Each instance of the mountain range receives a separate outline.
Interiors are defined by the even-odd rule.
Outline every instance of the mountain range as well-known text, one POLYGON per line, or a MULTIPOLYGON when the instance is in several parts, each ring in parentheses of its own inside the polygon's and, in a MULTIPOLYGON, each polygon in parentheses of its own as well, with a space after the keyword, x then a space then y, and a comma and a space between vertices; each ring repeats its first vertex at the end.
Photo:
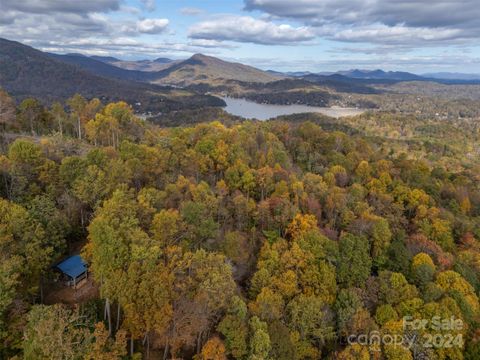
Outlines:
POLYGON ((0 38, 0 86, 18 100, 30 97, 35 97, 46 103, 65 99, 79 93, 88 98, 97 97, 106 101, 125 100, 142 111, 162 112, 202 106, 223 106, 224 102, 216 97, 196 93, 184 90, 180 91, 170 87, 160 86, 146 82, 149 73, 121 69, 97 60, 80 55, 54 55, 45 53, 20 43, 0 38))
POLYGON ((278 80, 285 76, 274 75, 256 68, 238 63, 229 62, 213 57, 200 54, 195 54, 189 59, 176 63, 164 70, 158 73, 159 77, 152 82, 156 83, 165 84, 188 85, 201 82, 206 82, 210 84, 214 84, 226 80, 235 80, 244 82, 261 83, 266 83, 278 80))
POLYGON ((145 81, 160 84, 167 84, 185 86, 204 82, 214 83, 220 80, 234 80, 246 82, 266 83, 288 77, 310 79, 317 79, 321 77, 330 77, 330 81, 339 80, 343 82, 353 79, 364 80, 371 83, 382 82, 419 81, 431 81, 445 83, 458 83, 479 82, 480 74, 445 73, 430 73, 419 75, 410 72, 356 69, 334 72, 320 72, 316 73, 308 71, 282 72, 273 70, 263 71, 256 68, 238 63, 227 62, 217 58, 197 53, 187 60, 176 60, 165 58, 159 58, 152 60, 127 61, 112 57, 93 56, 89 57, 79 54, 68 54, 64 55, 50 54, 53 56, 104 76, 111 76, 127 80, 145 81), (99 62, 112 67, 102 66, 99 62), (345 78, 338 78, 339 74, 345 78))
POLYGON ((386 85, 412 81, 418 82, 429 81, 447 84, 459 84, 480 83, 480 76, 447 73, 419 75, 406 72, 356 69, 333 73, 291 72, 265 71, 243 64, 225 61, 214 57, 198 54, 184 60, 174 60, 166 58, 159 58, 151 60, 127 61, 107 56, 88 56, 81 54, 58 54, 46 53, 20 43, 0 38, 0 86, 19 100, 32 96, 49 103, 67 98, 78 92, 88 98, 97 97, 110 101, 122 99, 136 105, 140 110, 159 112, 204 106, 224 106, 222 99, 204 94, 211 92, 234 92, 240 89, 252 92, 268 89, 272 97, 281 88, 285 91, 300 91, 313 85, 322 87, 325 91, 334 92, 368 94, 380 93, 377 85, 386 85), (302 81, 286 82, 287 79, 296 79, 302 81))
POLYGON ((113 57, 91 56, 91 58, 95 59, 114 66, 128 70, 149 71, 159 71, 164 69, 168 67, 176 61, 171 59, 165 58, 159 58, 152 60, 143 60, 131 61, 123 60, 113 57))
MULTIPOLYGON (((340 75, 352 79, 357 79, 366 80, 373 83, 380 81, 398 82, 405 81, 431 81, 443 83, 459 83, 459 84, 471 82, 476 83, 480 80, 480 74, 474 74, 452 73, 445 72, 441 73, 429 73, 418 75, 413 73, 397 71, 385 71, 380 69, 374 70, 351 69, 346 71, 313 73, 311 72, 288 72, 283 74, 294 77, 307 78, 313 76, 333 76, 340 75)), ((271 73, 282 74, 272 70, 271 73)))
POLYGON ((387 72, 380 69, 374 70, 365 70, 353 69, 355 70, 343 71, 335 73, 341 75, 351 78, 357 79, 378 80, 384 80, 405 81, 409 81, 424 80, 421 76, 406 72, 390 71, 387 72))
POLYGON ((445 72, 440 72, 438 73, 431 73, 423 74, 422 76, 424 77, 436 79, 451 80, 458 80, 473 81, 480 80, 480 74, 457 73, 445 72))
MULTIPOLYGON (((267 70, 266 73, 278 79, 287 77, 302 78, 314 75, 323 76, 342 75, 348 78, 370 80, 414 81, 448 80, 455 81, 476 81, 480 80, 480 74, 454 73, 449 72, 427 73, 420 75, 408 72, 396 71, 385 71, 381 69, 372 70, 358 69, 351 69, 351 70, 332 72, 324 72, 298 71, 283 72, 272 70, 267 70)), ((145 60, 127 61, 112 57, 92 56, 90 58, 127 70, 135 70, 152 72, 157 71, 164 70, 174 65, 182 64, 187 65, 184 61, 165 58, 159 58, 152 60, 145 60)), ((213 67, 217 65, 212 60, 222 61, 213 57, 209 57, 201 54, 193 55, 201 60, 202 56, 207 62, 212 62, 213 67)), ((229 78, 236 79, 237 77, 230 74, 229 78)))
POLYGON ((185 60, 179 61, 163 58, 152 60, 124 61, 109 57, 89 57, 78 54, 69 54, 65 55, 49 54, 53 58, 75 65, 98 75, 126 80, 141 81, 157 84, 165 84, 179 86, 186 86, 198 83, 215 83, 226 80, 235 80, 245 82, 254 82, 265 83, 278 80, 286 76, 281 74, 273 74, 242 64, 229 62, 213 57, 200 54, 196 54, 185 60), (161 68, 161 70, 145 70, 146 68, 151 69, 161 68), (160 64, 157 68, 153 64, 160 64))
POLYGON ((70 54, 62 55, 49 53, 48 55, 53 58, 62 62, 77 66, 91 73, 106 77, 132 81, 150 82, 149 81, 153 75, 148 72, 136 70, 129 70, 119 67, 113 65, 109 62, 93 57, 88 57, 81 54, 70 54))

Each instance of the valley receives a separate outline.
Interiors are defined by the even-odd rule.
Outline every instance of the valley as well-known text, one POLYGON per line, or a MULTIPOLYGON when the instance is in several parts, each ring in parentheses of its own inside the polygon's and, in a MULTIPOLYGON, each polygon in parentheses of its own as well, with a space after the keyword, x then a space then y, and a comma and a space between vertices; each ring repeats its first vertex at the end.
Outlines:
MULTIPOLYGON (((238 63, 233 63, 197 53, 186 60, 174 60, 163 58, 150 61, 125 61, 110 57, 90 57, 79 54, 47 54, 20 44, 0 39, 0 85, 19 101, 33 95, 48 104, 57 101, 63 101, 78 92, 88 98, 98 97, 103 101, 126 100, 141 116, 154 118, 158 121, 169 118, 169 112, 187 112, 197 108, 225 107, 226 103, 218 98, 226 97, 242 99, 265 105, 304 106, 326 109, 321 111, 335 116, 357 114, 349 108, 420 114, 454 118, 477 116, 480 112, 475 103, 480 96, 480 85, 476 85, 477 80, 433 79, 403 72, 363 71, 357 70, 325 75, 309 73, 291 75, 270 71, 264 71, 238 63), (49 81, 41 81, 38 77, 47 74, 49 81), (329 108, 346 108, 341 112, 329 108)), ((271 115, 282 115, 286 112, 272 112, 271 115)), ((265 119, 265 114, 259 113, 259 118, 265 119)), ((248 112, 247 117, 256 115, 248 112)), ((307 110, 303 108, 291 112, 307 110)), ((232 115, 242 115, 238 111, 232 115)))

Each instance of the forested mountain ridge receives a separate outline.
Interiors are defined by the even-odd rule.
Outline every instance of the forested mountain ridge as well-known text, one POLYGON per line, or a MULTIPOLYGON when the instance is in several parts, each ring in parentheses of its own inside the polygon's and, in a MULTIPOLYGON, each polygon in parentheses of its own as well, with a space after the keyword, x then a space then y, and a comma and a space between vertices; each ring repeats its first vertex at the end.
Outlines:
POLYGON ((157 74, 157 79, 152 82, 156 83, 165 84, 188 85, 200 83, 207 83, 211 85, 228 80, 235 80, 244 82, 259 83, 266 83, 281 79, 282 77, 242 64, 229 62, 213 57, 200 54, 195 54, 190 58, 181 62, 176 63, 157 74))
POLYGON ((161 128, 134 117, 131 107, 122 102, 106 104, 76 96, 66 104, 45 108, 31 99, 18 107, 3 91, 0 95, 1 134, 18 134, 2 138, 0 161, 0 270, 0 357, 90 359, 180 358, 189 359, 371 359, 412 359, 419 349, 430 359, 476 359, 480 349, 479 327, 480 253, 480 199, 478 147, 478 122, 441 120, 387 113, 371 113, 338 121, 309 114, 267 122, 207 123, 181 128, 161 128), (58 304, 41 305, 43 295, 50 300, 55 277, 50 267, 78 243, 101 294, 83 303, 66 306, 58 304), (439 332, 429 327, 418 331, 413 348, 406 345, 348 343, 348 336, 373 333, 405 336, 411 334, 403 328, 403 318, 430 319, 435 315, 461 320, 462 326, 439 332), (430 335, 457 338, 452 347, 427 347, 430 335))
MULTIPOLYGON (((213 107, 225 106, 224 100, 210 95, 240 97, 262 103, 277 104, 299 104, 324 107, 335 106, 394 111, 409 114, 421 113, 424 117, 435 116, 452 119, 476 117, 480 112, 476 102, 480 95, 480 85, 446 80, 444 84, 427 80, 416 81, 352 78, 337 74, 329 75, 305 74, 300 78, 285 77, 281 74, 264 71, 247 66, 197 54, 186 60, 169 62, 169 59, 158 59, 163 70, 143 71, 122 69, 116 58, 92 58, 77 54, 63 55, 47 54, 16 42, 0 39, 0 85, 12 94, 18 102, 32 95, 47 104, 57 101, 63 101, 78 92, 88 99, 99 97, 105 102, 123 100, 132 105, 136 112, 163 119, 172 125, 172 115, 176 110, 191 114, 193 110, 205 113, 219 113, 213 107)), ((146 65, 152 70, 157 61, 153 60, 146 65)), ((385 73, 391 77, 398 73, 385 73)), ((177 125, 183 122, 177 118, 177 125)))
POLYGON ((337 74, 352 78, 372 80, 393 80, 406 81, 423 80, 424 78, 418 75, 406 72, 394 71, 384 71, 379 69, 375 70, 365 70, 353 69, 355 70, 343 71, 337 72, 337 74))
POLYGON ((160 59, 158 63, 153 60, 144 65, 152 70, 152 63, 161 64, 160 70, 141 71, 137 70, 127 70, 118 65, 125 66, 126 62, 123 63, 118 59, 106 61, 102 61, 89 57, 78 54, 68 54, 64 55, 52 54, 48 54, 58 60, 76 65, 90 72, 101 76, 110 77, 126 80, 149 82, 159 84, 179 85, 184 86, 201 83, 206 83, 212 86, 215 82, 232 80, 255 83, 262 83, 271 82, 283 78, 243 64, 227 62, 213 57, 197 54, 183 61, 166 61, 169 59, 160 59))
POLYGON ((55 59, 78 66, 94 74, 105 77, 116 78, 121 80, 140 81, 147 82, 152 78, 152 74, 143 71, 129 70, 123 69, 103 61, 97 60, 96 59, 79 54, 68 54, 62 55, 49 53, 48 55, 55 59))
POLYGON ((170 66, 178 61, 167 58, 159 58, 152 60, 133 60, 131 61, 118 59, 113 57, 91 56, 92 59, 98 60, 117 67, 128 70, 133 70, 147 72, 153 72, 162 70, 170 66))
POLYGON ((116 78, 136 77, 144 73, 124 70, 89 59, 82 65, 88 68, 95 62, 96 70, 92 72, 86 70, 81 67, 57 60, 62 56, 53 58, 48 54, 19 43, 0 38, 0 86, 9 92, 19 101, 29 97, 36 97, 49 104, 55 101, 63 101, 77 93, 81 94, 89 99, 97 97, 105 101, 123 100, 128 102, 139 111, 150 111, 156 113, 202 106, 220 106, 224 105, 223 101, 213 97, 193 93, 186 90, 182 92, 165 87, 144 83, 122 80, 116 78), (114 77, 104 77, 109 75, 114 77))
POLYGON ((84 93, 84 96, 93 97, 97 94, 103 93, 106 96, 111 89, 117 87, 120 94, 123 90, 125 93, 130 89, 122 90, 122 85, 126 85, 110 79, 99 77, 83 70, 79 67, 67 64, 52 58, 47 54, 16 42, 0 39, 1 64, 0 69, 0 83, 3 88, 16 96, 40 96, 44 94, 47 97, 63 97, 67 98, 78 92, 84 93))

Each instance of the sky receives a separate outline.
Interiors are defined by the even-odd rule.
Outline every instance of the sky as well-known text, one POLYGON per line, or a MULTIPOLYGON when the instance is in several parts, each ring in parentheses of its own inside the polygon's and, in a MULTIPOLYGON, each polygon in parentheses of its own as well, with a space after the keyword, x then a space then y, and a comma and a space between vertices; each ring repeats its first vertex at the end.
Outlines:
POLYGON ((159 57, 178 59, 186 58, 195 53, 202 53, 255 66, 265 70, 325 72, 357 68, 408 71, 417 73, 444 72, 480 73, 480 0, 0 0, 0 37, 21 42, 44 51, 60 53, 82 53, 88 55, 113 56, 124 59, 151 59, 159 57))

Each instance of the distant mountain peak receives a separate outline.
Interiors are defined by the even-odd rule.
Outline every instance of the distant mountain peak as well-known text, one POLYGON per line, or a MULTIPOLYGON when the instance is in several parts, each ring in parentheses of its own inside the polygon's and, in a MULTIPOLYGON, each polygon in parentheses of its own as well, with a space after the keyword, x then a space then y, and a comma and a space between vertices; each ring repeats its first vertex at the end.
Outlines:
POLYGON ((172 59, 159 57, 159 58, 154 59, 153 62, 163 64, 167 64, 173 62, 173 60, 172 59))
POLYGON ((222 63, 226 62, 218 58, 211 56, 209 56, 199 53, 192 55, 189 59, 186 60, 187 63, 197 64, 200 63, 204 65, 218 63, 222 63))
POLYGON ((215 57, 205 55, 201 53, 197 53, 193 55, 192 55, 190 59, 201 60, 208 59, 212 59, 215 57))
POLYGON ((341 71, 337 72, 337 74, 352 78, 364 79, 379 80, 397 80, 401 81, 412 80, 420 80, 424 79, 420 76, 412 73, 397 71, 385 71, 381 69, 370 70, 360 69, 353 69, 346 71, 341 71))
POLYGON ((449 72, 440 72, 436 73, 429 73, 423 74, 424 77, 443 80, 453 80, 474 81, 480 81, 480 73, 478 74, 467 73, 449 72))
MULTIPOLYGON (((112 62, 121 61, 120 59, 110 56, 102 56, 92 55, 94 56, 90 56, 90 58, 100 61, 109 63, 112 62)), ((82 54, 77 54, 80 55, 82 54)), ((82 56, 84 56, 83 54, 82 56)))
POLYGON ((84 57, 88 57, 80 53, 68 53, 64 55, 69 56, 84 57))
POLYGON ((265 83, 281 79, 284 76, 275 75, 250 66, 235 62, 226 61, 215 57, 198 53, 185 60, 178 62, 161 72, 161 77, 155 83, 180 85, 183 86, 198 83, 218 82, 232 80, 256 83, 265 83))

